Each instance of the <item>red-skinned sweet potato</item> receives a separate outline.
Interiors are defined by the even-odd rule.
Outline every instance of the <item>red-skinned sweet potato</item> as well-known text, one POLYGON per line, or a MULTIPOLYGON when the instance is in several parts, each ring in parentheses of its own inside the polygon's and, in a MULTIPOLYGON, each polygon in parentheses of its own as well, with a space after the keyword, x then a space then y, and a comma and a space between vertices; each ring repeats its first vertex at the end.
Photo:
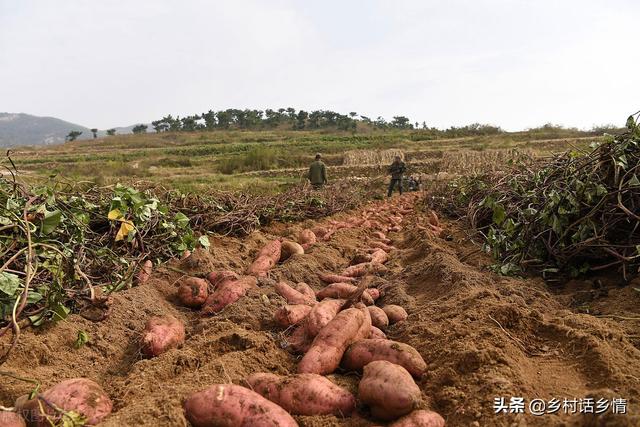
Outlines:
POLYGON ((338 313, 335 318, 328 323, 318 334, 314 339, 309 349, 298 365, 298 373, 313 373, 324 375, 331 373, 338 367, 343 354, 347 347, 355 340, 362 325, 365 321, 365 311, 357 308, 350 308, 338 313))
POLYGON ((298 243, 290 241, 283 241, 281 248, 281 255, 279 261, 282 262, 288 259, 294 255, 300 255, 304 254, 304 248, 298 243))
POLYGON ((369 406, 374 417, 386 420, 392 420, 407 414, 413 410, 420 401, 421 397, 420 390, 407 370, 400 366, 383 360, 368 363, 363 370, 363 375, 358 388, 358 397, 361 402, 369 406))
POLYGON ((313 231, 309 229, 303 229, 298 235, 298 243, 304 247, 304 245, 310 246, 316 243, 317 239, 317 237, 313 231))
POLYGON ((137 274, 136 278, 137 284, 141 285, 147 282, 150 277, 152 273, 153 266, 153 262, 150 260, 146 260, 140 268, 140 269, 137 274))
POLYGON ((296 328, 286 340, 287 346, 287 350, 292 353, 306 353, 311 345, 313 338, 308 336, 306 332, 304 325, 301 325, 296 328))
POLYGON ((347 283, 333 283, 328 285, 324 288, 316 293, 317 300, 322 300, 326 298, 348 298, 357 290, 357 286, 347 283))
POLYGON ((355 398, 350 392, 336 385, 323 376, 314 374, 299 374, 282 377, 269 373, 258 373, 252 375, 246 380, 251 389, 280 406, 293 415, 332 415, 345 417, 350 415, 355 407, 355 398))
POLYGON ((386 313, 389 320, 389 324, 393 324, 402 321, 406 320, 408 316, 407 312, 401 306, 395 305, 386 305, 381 308, 386 313))
POLYGON ((363 313, 363 321, 361 326, 354 338, 354 342, 370 338, 372 325, 372 321, 369 310, 367 309, 366 305, 362 303, 359 303, 354 306, 357 308, 363 313))
POLYGON ((340 274, 349 277, 360 277, 371 274, 374 274, 387 271, 387 268, 382 264, 370 262, 349 266, 340 274))
POLYGON ((374 263, 385 264, 388 260, 388 256, 386 252, 382 249, 378 249, 372 253, 371 256, 371 262, 374 263))
POLYGON ((260 277, 266 277, 267 273, 276 263, 271 257, 265 256, 260 256, 247 268, 246 273, 253 276, 260 277))
POLYGON ((303 282, 298 282, 294 287, 295 290, 308 297, 314 301, 316 301, 316 295, 314 290, 307 284, 303 282))
POLYGON ((370 338, 373 339, 387 339, 387 337, 385 333, 381 330, 378 328, 372 325, 370 338))
POLYGON ((381 295, 381 293, 379 289, 377 288, 368 288, 367 291, 373 300, 376 301, 381 295))
POLYGON ((354 342, 347 350, 344 355, 341 363, 344 368, 350 370, 360 370, 366 365, 373 361, 384 360, 402 366, 412 375, 417 378, 420 378, 426 370, 427 366, 424 360, 418 352, 411 345, 385 339, 365 339, 354 342))
POLYGON ((239 276, 235 272, 224 270, 220 271, 214 271, 208 274, 207 279, 214 287, 225 281, 238 280, 239 276))
POLYGON ((329 273, 317 273, 320 280, 328 284, 337 283, 351 283, 356 281, 357 279, 350 277, 329 273))
POLYGON ((436 412, 425 410, 415 410, 407 415, 402 417, 396 421, 389 425, 389 427, 445 427, 445 420, 436 412))
POLYGON ((311 306, 303 304, 296 304, 294 305, 286 305, 279 308, 275 311, 274 316, 275 321, 282 327, 288 327, 299 323, 304 320, 307 315, 308 315, 312 308, 311 306))
POLYGON ((386 237, 385 234, 379 231, 375 231, 371 234, 372 236, 372 237, 383 240, 387 238, 386 237))
POLYGON ((184 324, 178 319, 169 315, 163 316, 155 316, 148 319, 143 332, 141 341, 143 353, 147 356, 152 357, 158 356, 171 349, 179 346, 183 344, 185 339, 185 331, 184 324))
POLYGON ((285 282, 281 281, 276 284, 275 289, 277 293, 286 299, 289 304, 305 304, 312 305, 316 303, 315 298, 312 298, 298 291, 289 285, 285 282))
POLYGON ((226 306, 235 302, 245 295, 248 290, 257 287, 257 281, 255 277, 251 276, 244 276, 237 280, 224 281, 220 283, 215 291, 209 295, 201 311, 202 315, 211 315, 220 311, 226 306))
POLYGON ((371 317, 373 326, 385 331, 389 324, 389 320, 385 312, 380 308, 373 305, 368 307, 371 317))
POLYGON ((182 280, 181 279, 177 292, 177 296, 182 304, 188 307, 196 308, 202 306, 205 302, 209 294, 208 288, 209 284, 206 280, 194 277, 188 277, 182 280))
POLYGON ((28 427, 23 417, 19 414, 15 412, 0 411, 0 426, 7 427, 28 427))
POLYGON ((374 249, 381 249, 388 253, 389 252, 392 250, 397 249, 394 247, 389 245, 382 242, 371 242, 370 246, 374 249))
POLYGON ((282 242, 277 239, 272 241, 271 241, 264 246, 258 253, 256 258, 265 257, 271 259, 274 264, 278 262, 281 258, 282 242))
POLYGON ((46 402, 50 403, 65 411, 73 411, 83 415, 87 418, 86 423, 92 425, 98 424, 112 412, 112 402, 101 386, 91 380, 84 378, 75 378, 62 381, 43 392, 36 398, 29 400, 28 395, 21 396, 15 401, 16 412, 20 413, 28 422, 28 427, 49 427, 53 425, 47 420, 47 416, 54 424, 60 420, 61 416, 57 410, 50 406, 46 402))
POLYGON ((232 384, 215 384, 205 389, 192 394, 185 400, 184 405, 185 416, 193 427, 225 427, 248 426, 273 427, 298 427, 297 423, 284 409, 253 391, 241 386, 232 384))
POLYGON ((326 325, 338 314, 345 302, 343 299, 325 299, 312 307, 310 313, 306 316, 305 327, 307 334, 310 338, 314 338, 320 331, 326 325))

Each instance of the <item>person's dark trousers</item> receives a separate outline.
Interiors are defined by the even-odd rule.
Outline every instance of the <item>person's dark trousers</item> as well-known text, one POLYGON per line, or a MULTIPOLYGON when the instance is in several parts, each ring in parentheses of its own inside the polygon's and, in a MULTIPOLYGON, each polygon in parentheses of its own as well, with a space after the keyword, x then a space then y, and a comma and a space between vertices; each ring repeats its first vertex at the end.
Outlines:
POLYGON ((388 190, 388 197, 391 197, 393 190, 396 184, 397 184, 400 194, 402 194, 402 188, 401 179, 391 179, 388 190))

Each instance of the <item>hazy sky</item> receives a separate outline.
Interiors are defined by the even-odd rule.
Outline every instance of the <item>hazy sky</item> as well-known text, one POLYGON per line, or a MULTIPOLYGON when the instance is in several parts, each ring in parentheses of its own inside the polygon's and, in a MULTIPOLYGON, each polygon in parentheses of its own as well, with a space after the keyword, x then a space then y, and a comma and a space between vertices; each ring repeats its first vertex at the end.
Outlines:
POLYGON ((403 115, 439 128, 476 122, 495 124, 512 131, 550 122, 580 127, 609 123, 622 124, 628 114, 640 109, 640 2, 632 0, 386 0, 324 0, 320 1, 284 0, 0 0, 0 110, 53 116, 91 127, 104 128, 154 120, 168 113, 186 115, 213 109, 287 107, 334 110, 345 113, 353 111, 373 117, 403 115))

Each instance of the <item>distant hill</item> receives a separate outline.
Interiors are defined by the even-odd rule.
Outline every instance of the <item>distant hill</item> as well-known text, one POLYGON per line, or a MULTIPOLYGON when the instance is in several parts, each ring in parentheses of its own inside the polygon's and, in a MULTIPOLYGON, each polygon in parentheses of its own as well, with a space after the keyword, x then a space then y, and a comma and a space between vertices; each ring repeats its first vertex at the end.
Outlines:
MULTIPOLYGON (((50 145, 64 143, 66 135, 73 130, 82 132, 82 135, 77 139, 89 139, 93 138, 90 128, 51 117, 42 117, 21 113, 4 113, 0 112, 0 147, 20 146, 31 145, 50 145)), ((116 127, 116 134, 129 134, 134 125, 123 127, 116 127)), ((102 130, 97 132, 99 137, 106 135, 106 131, 102 130)))

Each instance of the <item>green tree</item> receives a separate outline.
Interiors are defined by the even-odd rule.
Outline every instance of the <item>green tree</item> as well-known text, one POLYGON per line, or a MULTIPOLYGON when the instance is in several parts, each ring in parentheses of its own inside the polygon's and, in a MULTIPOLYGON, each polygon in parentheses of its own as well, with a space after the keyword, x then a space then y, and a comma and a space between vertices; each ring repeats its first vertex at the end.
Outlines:
POLYGON ((93 128, 89 130, 92 132, 94 140, 95 139, 97 138, 97 136, 98 129, 97 128, 93 128))
POLYGON ((148 126, 143 124, 138 124, 140 125, 137 125, 132 128, 132 132, 135 134, 139 134, 146 133, 148 128, 148 126))
POLYGON ((74 141, 84 132, 78 131, 70 131, 68 135, 65 137, 65 141, 74 141))
POLYGON ((112 136, 116 135, 116 129, 114 128, 110 129, 109 128, 106 132, 108 136, 112 136))

